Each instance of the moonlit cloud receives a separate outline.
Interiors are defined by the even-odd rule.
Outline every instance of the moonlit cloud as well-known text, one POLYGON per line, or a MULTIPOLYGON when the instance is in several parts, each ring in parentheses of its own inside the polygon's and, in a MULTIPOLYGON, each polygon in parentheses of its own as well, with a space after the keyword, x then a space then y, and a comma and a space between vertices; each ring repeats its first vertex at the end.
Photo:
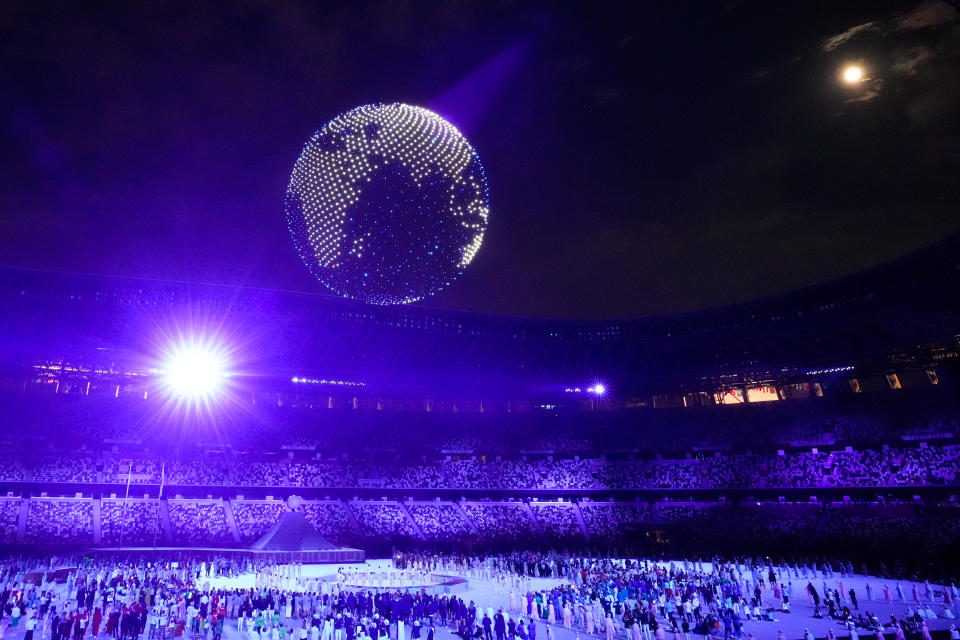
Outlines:
POLYGON ((853 40, 875 36, 884 37, 894 33, 939 27, 960 19, 960 12, 940 0, 931 0, 919 4, 908 11, 896 15, 891 18, 876 19, 851 27, 840 33, 830 36, 823 41, 822 50, 828 52, 835 50, 853 40))
POLYGON ((854 26, 845 31, 827 38, 823 43, 823 50, 828 52, 832 51, 845 44, 854 38, 881 33, 880 22, 875 20, 869 22, 854 26))
POLYGON ((907 49, 898 52, 896 61, 893 66, 893 70, 910 75, 916 73, 919 67, 933 58, 935 53, 929 46, 918 46, 907 49))
POLYGON ((897 28, 904 30, 913 30, 940 26, 956 20, 960 17, 960 12, 941 0, 929 0, 918 5, 909 11, 899 16, 896 21, 897 28))

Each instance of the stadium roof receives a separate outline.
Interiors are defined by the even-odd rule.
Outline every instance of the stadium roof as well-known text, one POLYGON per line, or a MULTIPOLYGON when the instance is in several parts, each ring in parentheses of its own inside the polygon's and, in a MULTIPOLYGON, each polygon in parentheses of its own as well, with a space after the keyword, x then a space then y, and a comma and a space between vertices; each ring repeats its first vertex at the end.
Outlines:
POLYGON ((379 383, 404 377, 432 385, 482 379, 508 385, 519 379, 563 384, 593 373, 624 381, 663 378, 689 379, 751 369, 790 372, 855 364, 878 372, 895 362, 926 366, 957 345, 960 323, 960 234, 881 266, 829 282, 754 302, 685 314, 604 321, 546 320, 493 316, 414 305, 378 307, 318 294, 4 268, 0 272, 5 338, 0 338, 0 352, 9 363, 53 356, 121 363, 136 359, 146 335, 164 322, 215 322, 247 341, 259 372, 280 377, 320 370, 379 383))

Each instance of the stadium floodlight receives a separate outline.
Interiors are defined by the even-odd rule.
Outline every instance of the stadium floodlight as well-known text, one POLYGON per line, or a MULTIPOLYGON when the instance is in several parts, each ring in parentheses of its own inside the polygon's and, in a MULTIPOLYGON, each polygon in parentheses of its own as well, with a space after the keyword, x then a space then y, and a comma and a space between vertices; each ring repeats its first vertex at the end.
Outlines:
POLYGON ((214 395, 221 389, 226 375, 226 362, 221 353, 209 347, 195 344, 184 344, 173 348, 169 354, 162 371, 164 387, 174 395, 186 398, 202 399, 214 395))

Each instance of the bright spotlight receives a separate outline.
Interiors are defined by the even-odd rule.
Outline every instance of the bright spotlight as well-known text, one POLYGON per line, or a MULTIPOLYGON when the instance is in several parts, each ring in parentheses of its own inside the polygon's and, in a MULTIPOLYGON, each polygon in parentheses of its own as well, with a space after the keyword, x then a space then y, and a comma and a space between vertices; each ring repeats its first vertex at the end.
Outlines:
POLYGON ((855 84, 861 82, 863 79, 863 70, 860 66, 852 65, 845 68, 843 72, 843 78, 846 83, 851 84, 855 84))
POLYGON ((606 388, 604 384, 600 383, 596 383, 586 389, 587 392, 596 396, 603 396, 606 392, 606 388))
POLYGON ((203 398, 213 395, 220 389, 226 374, 224 358, 212 349, 192 345, 182 345, 170 354, 163 371, 164 385, 174 394, 182 397, 203 398))

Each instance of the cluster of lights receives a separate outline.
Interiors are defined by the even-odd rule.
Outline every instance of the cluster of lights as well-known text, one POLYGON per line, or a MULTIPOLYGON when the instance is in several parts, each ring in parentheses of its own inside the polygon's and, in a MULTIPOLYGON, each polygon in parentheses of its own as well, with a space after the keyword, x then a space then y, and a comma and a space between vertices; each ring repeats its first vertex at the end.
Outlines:
POLYGON ((40 372, 59 373, 59 372, 107 375, 139 376, 144 374, 138 372, 122 372, 109 369, 99 368, 93 368, 81 366, 54 364, 36 364, 32 367, 40 372))
POLYGON ((607 390, 604 384, 600 383, 596 383, 586 388, 574 387, 568 387, 563 390, 567 393, 580 393, 584 392, 598 396, 602 396, 606 394, 607 390))
POLYGON ((361 387, 365 386, 365 382, 356 382, 352 381, 320 379, 301 377, 292 377, 291 382, 295 384, 304 384, 327 385, 353 387, 361 387))
POLYGON ((296 249, 308 268, 325 286, 342 296, 379 304, 410 303, 436 292, 458 277, 474 258, 482 243, 489 215, 489 195, 486 176, 476 151, 454 126, 430 110, 399 103, 360 106, 331 120, 308 141, 294 167, 285 197, 285 215, 296 249))
POLYGON ((824 369, 807 371, 806 374, 809 375, 817 375, 837 373, 851 371, 854 369, 854 366, 843 366, 841 367, 836 367, 824 369))

